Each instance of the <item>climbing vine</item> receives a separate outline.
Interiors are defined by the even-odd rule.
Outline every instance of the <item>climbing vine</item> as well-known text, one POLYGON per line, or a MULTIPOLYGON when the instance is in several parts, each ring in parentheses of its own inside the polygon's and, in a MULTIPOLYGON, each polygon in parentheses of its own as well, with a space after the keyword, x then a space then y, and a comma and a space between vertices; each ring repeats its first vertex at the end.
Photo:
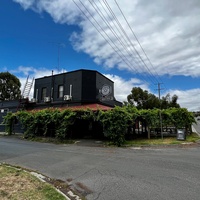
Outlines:
POLYGON ((138 110, 132 106, 126 106, 122 107, 116 107, 112 109, 107 111, 103 111, 99 110, 95 112, 91 110, 81 110, 75 111, 68 109, 63 110, 50 108, 37 111, 19 111, 15 113, 8 112, 4 119, 3 123, 6 125, 6 131, 9 135, 13 133, 13 125, 16 119, 20 122, 24 131, 24 137, 29 138, 38 136, 47 137, 53 137, 57 138, 61 140, 65 139, 69 139, 72 134, 73 127, 77 119, 82 119, 91 122, 97 122, 101 124, 103 128, 104 136, 111 140, 115 145, 120 146, 124 143, 126 134, 129 127, 134 125, 135 120, 139 118, 145 120, 147 125, 148 131, 153 128, 159 127, 160 119, 160 112, 161 112, 163 126, 173 126, 178 129, 179 128, 185 128, 187 132, 195 121, 193 114, 184 108, 172 108, 166 109, 161 111, 159 109, 146 110, 138 110))

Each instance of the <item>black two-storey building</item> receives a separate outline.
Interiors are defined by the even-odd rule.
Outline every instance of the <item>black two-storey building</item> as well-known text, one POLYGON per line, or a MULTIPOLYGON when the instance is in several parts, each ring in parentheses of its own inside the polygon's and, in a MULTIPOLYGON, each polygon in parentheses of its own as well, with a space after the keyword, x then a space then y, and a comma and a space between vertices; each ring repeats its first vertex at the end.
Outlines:
POLYGON ((115 100, 114 93, 114 83, 109 79, 103 75, 96 71, 92 70, 86 70, 82 69, 74 71, 60 74, 46 76, 41 78, 35 79, 34 93, 34 97, 32 100, 33 103, 32 108, 55 107, 75 106, 90 107, 95 104, 98 106, 106 106, 109 108, 113 107, 116 105, 121 106, 121 103, 115 100))
MULTIPOLYGON (((35 79, 34 90, 33 98, 31 100, 24 98, 19 100, 7 101, 0 101, 0 124, 3 120, 3 116, 4 116, 9 112, 15 112, 22 109, 29 110, 41 109, 53 107, 58 108, 73 108, 74 110, 83 109, 90 109, 95 110, 99 109, 106 110, 110 109, 115 106, 120 106, 123 104, 116 100, 114 94, 114 82, 109 79, 97 71, 93 70, 80 69, 80 70, 73 71, 54 75, 53 72, 48 76, 43 77, 35 79)), ((1 125, 0 125, 0 132, 5 128, 1 125)))

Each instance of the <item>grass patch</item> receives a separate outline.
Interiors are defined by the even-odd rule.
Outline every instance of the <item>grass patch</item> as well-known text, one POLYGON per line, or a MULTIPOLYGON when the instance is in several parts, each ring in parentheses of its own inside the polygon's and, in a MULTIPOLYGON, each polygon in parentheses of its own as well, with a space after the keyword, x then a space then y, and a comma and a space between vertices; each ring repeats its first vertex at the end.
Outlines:
POLYGON ((186 140, 184 141, 180 141, 175 138, 177 137, 164 137, 163 139, 159 138, 145 139, 138 139, 127 141, 125 142, 125 146, 134 146, 157 145, 167 145, 178 144, 182 144, 184 142, 193 142, 193 143, 197 142, 200 138, 196 133, 192 133, 191 135, 187 136, 186 135, 186 140))
POLYGON ((66 199, 64 196, 57 192, 55 188, 49 184, 47 183, 42 182, 37 178, 29 173, 19 168, 15 168, 8 165, 2 164, 0 166, 0 199, 3 200, 7 200, 12 199, 19 200, 23 199, 32 200, 32 199, 37 200, 53 200, 57 199, 62 200, 66 199))
POLYGON ((189 142, 194 142, 194 143, 198 141, 199 139, 200 141, 200 137, 195 133, 190 134, 192 135, 186 136, 186 141, 189 142))

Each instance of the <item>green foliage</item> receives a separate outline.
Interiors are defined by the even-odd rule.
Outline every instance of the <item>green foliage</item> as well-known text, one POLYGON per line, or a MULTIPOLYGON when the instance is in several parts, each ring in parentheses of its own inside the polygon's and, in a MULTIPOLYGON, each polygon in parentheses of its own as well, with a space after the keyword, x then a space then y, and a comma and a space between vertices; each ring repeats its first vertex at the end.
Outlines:
POLYGON ((111 139, 111 140, 115 145, 120 146, 125 142, 125 136, 128 126, 131 122, 132 121, 131 114, 125 109, 120 107, 116 107, 113 109, 105 112, 101 112, 100 117, 100 121, 101 121, 103 125, 104 131, 105 136, 106 136, 111 139))
POLYGON ((74 123, 75 121, 76 113, 70 110, 65 110, 57 113, 53 113, 57 115, 57 118, 54 114, 53 120, 54 119, 55 126, 56 132, 54 133, 56 133, 55 137, 61 140, 69 138, 70 133, 70 129, 74 123))
POLYGON ((18 119, 21 122, 22 126, 23 130, 24 128, 24 137, 26 138, 30 138, 35 136, 35 132, 37 132, 38 128, 36 122, 34 113, 33 113, 26 111, 20 111, 16 113, 16 115, 18 119))
MULTIPOLYGON (((180 108, 180 105, 177 103, 178 97, 177 95, 172 95, 174 96, 170 97, 170 94, 168 94, 160 100, 159 99, 158 97, 153 94, 150 93, 146 90, 144 90, 139 87, 133 87, 130 94, 127 97, 128 103, 135 106, 139 109, 149 109, 160 108, 165 109, 173 107, 178 108, 180 108)), ((127 105, 126 101, 124 104, 127 105)))
POLYGON ((97 111, 95 112, 89 109, 85 110, 76 111, 78 112, 76 113, 80 116, 81 116, 82 119, 87 120, 91 122, 93 121, 97 121, 98 119, 98 112, 100 111, 97 111))
POLYGON ((193 122, 194 123, 196 122, 194 116, 192 112, 187 112, 189 111, 185 108, 173 108, 169 109, 169 110, 171 114, 171 120, 173 124, 177 129, 180 128, 186 128, 186 133, 191 126, 193 122))
POLYGON ((4 124, 6 124, 6 129, 9 134, 12 134, 12 129, 14 121, 17 118, 20 122, 24 130, 24 138, 30 138, 39 136, 46 137, 54 137, 60 140, 70 139, 74 124, 76 120, 82 119, 91 122, 97 121, 101 123, 103 127, 104 135, 110 139, 115 145, 120 146, 125 142, 125 135, 127 132, 128 127, 132 127, 134 124, 136 119, 141 119, 145 121, 148 127, 148 130, 160 127, 160 113, 161 111, 163 126, 174 126, 178 129, 179 128, 185 128, 187 132, 195 121, 193 114, 184 108, 171 108, 160 111, 159 109, 148 109, 150 110, 143 109, 139 110, 135 107, 129 105, 122 107, 115 107, 114 109, 107 111, 101 111, 101 110, 94 112, 91 110, 85 110, 73 111, 69 109, 64 110, 54 109, 46 109, 38 111, 20 111, 16 113, 9 113, 5 116, 4 120, 4 124))
POLYGON ((29 137, 41 136, 45 137, 49 136, 51 137, 55 137, 62 140, 62 139, 66 139, 69 134, 70 128, 73 124, 75 119, 75 115, 76 115, 73 111, 69 110, 65 110, 61 111, 57 109, 45 109, 39 111, 33 112, 21 111, 17 113, 17 114, 22 125, 25 131, 24 133, 24 137, 29 137))
POLYGON ((3 124, 5 124, 5 132, 9 133, 8 134, 8 135, 12 135, 13 133, 13 126, 15 122, 16 118, 16 115, 11 112, 8 112, 6 116, 5 115, 2 123, 3 124))
POLYGON ((158 108, 160 105, 159 99, 153 94, 149 93, 147 90, 143 90, 139 87, 134 87, 133 89, 132 87, 131 93, 127 97, 128 102, 132 105, 137 105, 135 106, 139 109, 149 109, 158 108))
POLYGON ((180 108, 180 105, 177 103, 178 97, 177 95, 173 95, 171 98, 169 93, 164 97, 162 97, 161 102, 161 107, 162 109, 175 108, 180 108))
POLYGON ((171 113, 173 112, 171 112, 172 108, 170 109, 165 109, 161 111, 162 115, 162 121, 163 127, 166 126, 166 127, 169 126, 173 126, 172 117, 171 113))
POLYGON ((149 128, 153 128, 160 127, 160 119, 159 114, 160 110, 155 108, 155 109, 144 110, 144 109, 139 111, 139 112, 140 115, 139 115, 143 120, 144 118, 149 128))
POLYGON ((1 72, 0 75, 0 100, 4 101, 5 100, 10 100, 19 99, 21 96, 21 92, 20 90, 21 84, 18 78, 12 74, 11 74, 8 72, 1 72))

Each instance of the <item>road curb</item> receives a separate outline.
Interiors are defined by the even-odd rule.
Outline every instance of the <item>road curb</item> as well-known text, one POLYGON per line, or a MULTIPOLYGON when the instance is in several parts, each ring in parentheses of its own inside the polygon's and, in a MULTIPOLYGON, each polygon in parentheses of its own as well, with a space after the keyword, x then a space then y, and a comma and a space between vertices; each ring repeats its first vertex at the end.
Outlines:
POLYGON ((62 191, 60 188, 55 187, 55 185, 53 185, 51 181, 47 181, 49 180, 53 180, 52 179, 37 172, 29 170, 26 170, 25 168, 18 166, 20 167, 16 167, 11 165, 7 163, 0 163, 0 166, 4 164, 5 164, 10 167, 15 169, 20 170, 18 169, 25 171, 23 172, 29 173, 34 176, 42 182, 47 183, 54 187, 56 191, 66 198, 66 200, 81 200, 81 199, 78 195, 74 194, 74 192, 72 190, 68 189, 69 191, 68 190, 67 195, 63 192, 62 191))

